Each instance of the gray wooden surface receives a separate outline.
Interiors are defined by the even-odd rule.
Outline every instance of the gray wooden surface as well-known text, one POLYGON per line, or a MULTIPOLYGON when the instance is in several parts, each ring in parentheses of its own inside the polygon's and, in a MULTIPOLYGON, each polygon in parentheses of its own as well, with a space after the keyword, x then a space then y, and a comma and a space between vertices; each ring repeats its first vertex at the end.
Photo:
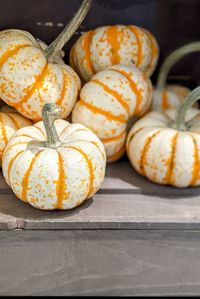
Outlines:
POLYGON ((200 266, 199 262, 200 252, 200 232, 170 231, 139 231, 129 230, 125 231, 117 230, 82 230, 66 231, 0 231, 0 295, 121 295, 200 295, 200 266))
POLYGON ((108 166, 105 181, 98 193, 79 207, 69 211, 40 211, 22 202, 15 197, 10 189, 5 183, 4 179, 0 177, 0 229, 60 229, 193 229, 200 229, 200 188, 191 188, 182 190, 164 186, 159 186, 154 184, 137 174, 127 162, 120 162, 108 166))

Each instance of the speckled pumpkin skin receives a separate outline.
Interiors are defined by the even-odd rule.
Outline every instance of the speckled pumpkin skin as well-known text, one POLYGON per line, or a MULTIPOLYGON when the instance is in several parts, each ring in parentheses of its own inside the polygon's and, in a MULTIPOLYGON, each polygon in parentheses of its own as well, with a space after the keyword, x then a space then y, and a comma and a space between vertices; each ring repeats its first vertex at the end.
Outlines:
POLYGON ((200 112, 194 108, 188 111, 186 119, 187 121, 188 131, 179 131, 171 127, 172 121, 170 120, 175 118, 175 109, 167 110, 167 117, 164 113, 155 111, 150 112, 134 124, 128 135, 126 146, 128 156, 132 165, 141 175, 145 176, 150 180, 156 183, 167 185, 171 185, 179 188, 200 185, 200 112))
MULTIPOLYGON (((152 106, 152 110, 161 111, 165 111, 168 109, 175 108, 179 108, 182 104, 186 96, 189 94, 190 90, 189 88, 179 85, 174 85, 176 84, 172 85, 168 85, 165 89, 160 91, 161 90, 154 89, 153 94, 152 106)), ((196 106, 197 108, 198 104, 196 102, 194 106, 196 106)))
POLYGON ((27 126, 29 126, 33 123, 15 111, 14 110, 14 109, 7 106, 3 106, 0 110, 0 167, 2 163, 2 156, 5 148, 8 142, 15 132, 17 129, 27 126))
POLYGON ((144 73, 149 76, 153 73, 157 63, 159 54, 158 44, 152 34, 146 30, 132 25, 128 26, 120 25, 114 26, 106 26, 100 27, 85 33, 78 39, 72 48, 70 54, 70 65, 73 67, 83 80, 87 82, 93 75, 102 70, 113 65, 119 64, 130 65, 134 64, 138 68, 144 73))
POLYGON ((113 162, 119 159, 125 152, 125 143, 127 132, 127 126, 130 119, 134 116, 139 116, 146 112, 151 104, 152 88, 150 80, 135 67, 130 67, 119 65, 111 67, 96 74, 82 89, 80 95, 80 99, 76 104, 72 114, 72 121, 75 123, 81 123, 96 133, 103 143, 105 147, 108 162, 113 162))
POLYGON ((49 210, 60 209, 65 210, 73 208, 81 204, 87 198, 91 197, 99 188, 104 178, 106 161, 104 148, 100 140, 89 130, 81 125, 72 125, 63 120, 56 120, 55 125, 59 138, 62 143, 57 149, 47 148, 43 143, 46 139, 46 135, 43 122, 39 122, 32 127, 28 127, 18 130, 8 144, 4 153, 3 160, 3 173, 6 180, 18 198, 25 202, 27 202, 36 208, 40 209, 49 210))
POLYGON ((64 64, 61 59, 56 59, 52 62, 47 61, 44 52, 39 43, 32 35, 25 31, 19 30, 11 29, 0 32, 0 96, 4 102, 16 108, 16 110, 26 117, 35 121, 40 120, 42 108, 45 103, 55 103, 63 108, 61 118, 66 118, 71 111, 77 98, 80 87, 80 80, 78 76, 71 67, 64 64))

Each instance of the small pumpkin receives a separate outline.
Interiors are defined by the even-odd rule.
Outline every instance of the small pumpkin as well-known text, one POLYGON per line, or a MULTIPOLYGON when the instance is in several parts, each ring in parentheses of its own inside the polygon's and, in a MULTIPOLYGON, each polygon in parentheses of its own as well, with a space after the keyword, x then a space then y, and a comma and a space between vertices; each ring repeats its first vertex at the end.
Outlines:
POLYGON ((102 141, 105 147, 108 162, 112 162, 117 160, 125 153, 125 142, 127 134, 127 129, 130 123, 135 116, 139 116, 146 112, 151 105, 152 87, 150 80, 135 67, 120 65, 116 65, 98 73, 87 83, 83 87, 80 94, 80 99, 75 106, 72 113, 72 122, 77 123, 81 123, 93 131, 102 141))
POLYGON ((2 162, 2 156, 5 148, 8 142, 15 132, 17 129, 27 126, 29 126, 33 123, 18 113, 11 107, 5 105, 0 108, 0 166, 2 162))
MULTIPOLYGON (((177 62, 187 55, 196 52, 200 51, 200 42, 194 42, 186 45, 174 51, 166 58, 161 67, 158 76, 157 84, 154 90, 153 94, 152 109, 159 111, 164 111, 171 108, 179 108, 182 104, 185 98, 189 93, 190 89, 181 85, 172 84, 171 86, 166 84, 168 74, 173 66, 177 62)), ((194 103, 195 106, 198 107, 198 103, 194 103)))
POLYGON ((135 26, 116 25, 112 26, 103 26, 87 32, 82 35, 75 43, 70 52, 70 64, 76 71, 83 80, 87 82, 96 73, 113 65, 121 64, 130 65, 134 64, 137 67, 144 73, 149 76, 153 73, 157 63, 159 54, 158 44, 153 35, 148 31, 142 28, 135 26))
POLYGON ((104 178, 106 161, 104 148, 100 140, 89 130, 85 127, 79 124, 73 125, 62 119, 58 119, 62 109, 54 104, 45 104, 43 110, 43 121, 39 122, 33 126, 24 128, 17 131, 7 146, 3 158, 3 173, 6 181, 18 198, 26 202, 39 209, 50 210, 58 209, 67 210, 78 206, 87 198, 91 197, 99 188, 104 178))
POLYGON ((176 109, 166 110, 166 113, 155 111, 150 112, 134 124, 128 135, 126 146, 128 156, 132 165, 141 175, 145 176, 150 180, 156 183, 175 186, 180 188, 200 185, 200 114, 198 109, 193 108, 187 109, 200 98, 200 87, 198 87, 189 94, 185 99, 184 103, 179 110, 178 115, 176 109))
POLYGON ((57 38, 53 41, 51 45, 44 49, 44 44, 39 43, 31 34, 26 31, 12 29, 0 31, 0 96, 4 102, 13 107, 24 116, 35 121, 41 120, 42 113, 42 108, 45 103, 50 102, 55 103, 63 108, 61 118, 66 118, 71 111, 77 98, 81 86, 79 77, 70 66, 65 65, 57 56, 63 46, 68 40, 83 20, 90 6, 91 0, 83 0, 82 5, 74 17, 57 38))

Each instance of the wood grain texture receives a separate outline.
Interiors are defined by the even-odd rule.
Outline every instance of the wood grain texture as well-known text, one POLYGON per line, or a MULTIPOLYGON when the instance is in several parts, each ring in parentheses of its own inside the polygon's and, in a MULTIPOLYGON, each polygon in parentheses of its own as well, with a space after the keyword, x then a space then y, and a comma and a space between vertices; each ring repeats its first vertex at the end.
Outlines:
POLYGON ((43 229, 47 230, 54 229, 132 229, 192 229, 200 229, 200 201, 199 188, 190 188, 182 190, 170 187, 156 185, 150 182, 136 173, 127 162, 120 162, 108 166, 107 171, 106 178, 102 187, 98 193, 77 208, 69 211, 54 211, 50 212, 38 210, 25 203, 22 202, 14 196, 8 186, 0 178, 0 185, 3 189, 0 188, 0 229, 12 229, 16 228, 29 229, 43 229), (2 195, 1 190, 7 191, 2 195))
POLYGON ((0 295, 107 295, 200 295, 200 275, 199 258, 200 232, 154 231, 100 231, 30 231, 0 232, 0 250, 1 254, 0 273, 0 295))

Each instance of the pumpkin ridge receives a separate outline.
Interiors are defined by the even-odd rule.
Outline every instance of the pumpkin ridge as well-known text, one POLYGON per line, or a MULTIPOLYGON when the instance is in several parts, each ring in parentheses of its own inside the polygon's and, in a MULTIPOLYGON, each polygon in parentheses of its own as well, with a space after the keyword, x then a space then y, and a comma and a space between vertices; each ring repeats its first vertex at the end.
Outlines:
POLYGON ((84 100, 80 99, 78 103, 82 105, 83 106, 84 106, 91 111, 96 114, 100 114, 104 116, 109 120, 117 121, 123 123, 127 122, 126 121, 126 119, 122 116, 118 116, 114 115, 111 113, 107 111, 104 111, 103 109, 96 107, 90 103, 85 102, 84 100))
POLYGON ((21 144, 28 144, 29 141, 24 142, 18 141, 20 142, 17 142, 6 148, 6 150, 4 152, 5 154, 11 149, 15 146, 21 144))
POLYGON ((36 125, 33 127, 37 128, 40 133, 46 138, 47 138, 47 137, 40 127, 39 127, 36 125))
POLYGON ((126 78, 128 81, 131 89, 136 96, 136 104, 135 109, 133 114, 135 115, 139 114, 139 107, 142 102, 142 96, 141 91, 138 90, 137 86, 133 80, 131 79, 130 74, 129 74, 123 70, 119 70, 114 68, 109 68, 109 70, 113 70, 113 71, 117 72, 126 78))
POLYGON ((34 163, 38 157, 40 153, 44 151, 44 149, 43 149, 39 151, 38 151, 33 158, 27 170, 22 179, 22 186, 21 199, 26 202, 27 202, 27 194, 29 179, 34 163))
POLYGON ((20 154, 24 152, 24 150, 19 151, 9 162, 8 167, 8 179, 10 185, 10 172, 13 164, 16 159, 20 154))
POLYGON ((68 148, 78 151, 85 159, 88 165, 89 175, 90 178, 89 179, 88 190, 87 194, 87 198, 89 198, 93 192, 93 186, 94 178, 94 174, 92 165, 91 161, 88 157, 86 153, 82 150, 73 146, 63 146, 64 148, 68 148))
POLYGON ((67 85, 67 77, 66 73, 62 70, 63 78, 62 90, 61 91, 60 100, 59 98, 56 102, 57 105, 61 106, 64 99, 67 85))
POLYGON ((87 32, 84 37, 83 44, 83 49, 85 53, 84 59, 86 63, 87 67, 92 74, 93 76, 95 73, 95 71, 93 65, 91 61, 91 54, 90 47, 92 42, 93 34, 94 36, 94 31, 92 30, 88 32, 87 32))
POLYGON ((33 136, 26 134, 22 134, 14 137, 27 137, 37 141, 42 141, 33 136))
POLYGON ((158 54, 158 52, 157 48, 154 43, 153 38, 150 32, 149 31, 144 29, 145 33, 146 33, 150 43, 151 53, 152 51, 151 60, 149 66, 147 68, 145 73, 148 73, 149 71, 152 67, 154 59, 158 54))
POLYGON ((135 64, 137 68, 138 67, 139 67, 142 62, 143 57, 142 48, 142 43, 140 39, 140 35, 138 31, 138 28, 132 25, 129 25, 128 27, 130 30, 134 35, 136 39, 138 47, 137 58, 137 63, 135 64))
POLYGON ((61 153, 57 150, 58 155, 59 173, 59 177, 57 183, 56 189, 57 197, 57 202, 55 206, 56 209, 62 209, 63 207, 63 203, 64 197, 69 196, 69 193, 65 190, 67 189, 65 179, 66 181, 65 170, 63 166, 63 159, 61 153))
POLYGON ((176 150, 176 146, 179 133, 176 133, 173 137, 171 143, 172 148, 169 159, 166 162, 168 163, 166 164, 168 167, 164 180, 164 183, 169 184, 173 183, 172 182, 172 178, 174 166, 175 162, 174 164, 174 159, 176 150))
POLYGON ((43 81, 45 77, 49 72, 48 63, 46 63, 46 64, 43 68, 43 69, 39 75, 35 76, 36 80, 35 81, 32 85, 27 88, 27 92, 23 98, 22 99, 22 100, 17 103, 13 103, 12 106, 13 106, 18 110, 22 112, 24 110, 22 106, 22 104, 27 102, 30 97, 32 96, 36 89, 38 89, 43 82, 43 81))
POLYGON ((146 159, 148 151, 150 148, 151 142, 152 142, 154 138, 156 138, 161 131, 160 130, 154 133, 149 137, 147 139, 144 144, 140 159, 139 168, 140 166, 140 171, 142 175, 146 175, 145 169, 146 159))
POLYGON ((130 136, 128 141, 126 145, 127 151, 129 154, 129 150, 131 142, 133 139, 137 134, 138 133, 145 128, 143 127, 141 128, 140 128, 137 130, 130 136))
POLYGON ((5 144, 9 143, 8 142, 8 140, 5 127, 4 126, 3 114, 0 112, 0 123, 2 134, 3 139, 5 144))
POLYGON ((199 168, 199 164, 198 149, 197 143, 193 135, 191 133, 190 135, 193 141, 194 147, 194 159, 192 173, 192 178, 190 182, 190 185, 194 186, 198 178, 199 168))
POLYGON ((130 111, 129 106, 125 99, 124 100, 122 95, 121 95, 116 91, 110 88, 105 84, 99 80, 97 79, 93 79, 89 81, 91 82, 89 83, 94 83, 102 87, 105 92, 108 93, 114 97, 123 107, 127 112, 130 117, 130 111))
POLYGON ((20 127, 20 126, 16 119, 15 119, 14 115, 10 114, 12 113, 7 113, 5 114, 9 117, 16 127, 18 130, 20 127))
POLYGON ((24 45, 18 45, 13 49, 8 50, 10 49, 8 49, 0 58, 0 69, 3 65, 7 60, 8 59, 14 56, 22 49, 27 47, 31 47, 31 45, 26 44, 24 45))

